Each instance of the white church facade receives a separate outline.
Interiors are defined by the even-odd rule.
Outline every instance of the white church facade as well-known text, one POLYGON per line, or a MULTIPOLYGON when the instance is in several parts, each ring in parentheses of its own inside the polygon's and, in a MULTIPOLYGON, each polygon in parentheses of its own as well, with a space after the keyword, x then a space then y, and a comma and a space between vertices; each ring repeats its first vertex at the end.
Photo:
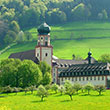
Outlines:
POLYGON ((91 54, 89 51, 87 58, 83 60, 72 60, 58 59, 57 57, 53 56, 53 48, 50 41, 50 33, 51 29, 45 22, 38 27, 38 39, 37 44, 35 48, 35 49, 23 52, 15 53, 12 54, 8 57, 11 58, 18 58, 22 60, 27 59, 34 61, 36 63, 38 63, 40 61, 44 61, 52 67, 52 75, 53 83, 64 84, 65 80, 69 80, 73 83, 77 83, 86 84, 89 82, 90 82, 94 85, 100 84, 104 85, 108 87, 110 87, 110 83, 109 79, 110 75, 110 65, 107 63, 98 63, 92 56, 91 58, 91 54))

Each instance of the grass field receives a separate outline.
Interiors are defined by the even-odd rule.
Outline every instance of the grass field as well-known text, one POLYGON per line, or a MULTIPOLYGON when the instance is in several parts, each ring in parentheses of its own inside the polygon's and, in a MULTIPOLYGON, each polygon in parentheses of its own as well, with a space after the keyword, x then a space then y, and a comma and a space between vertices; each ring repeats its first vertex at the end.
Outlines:
MULTIPOLYGON (((57 38, 70 38, 71 33, 73 33, 73 38, 80 38, 81 36, 85 38, 87 38, 94 37, 91 39, 86 39, 80 40, 76 39, 72 40, 62 40, 52 41, 51 43, 53 46, 54 51, 54 55, 60 58, 65 59, 72 59, 72 54, 74 54, 78 56, 81 56, 82 58, 86 58, 90 47, 93 54, 93 58, 94 56, 97 60, 102 54, 109 53, 110 53, 110 23, 108 22, 106 23, 102 22, 88 22, 84 23, 80 22, 75 22, 77 23, 70 23, 62 25, 51 26, 52 28, 51 35, 51 39, 53 39, 56 34, 57 38), (99 37, 102 39, 97 39, 99 37), (109 38, 106 38, 107 37, 109 38)), ((20 52, 23 51, 27 50, 34 49, 37 43, 37 42, 28 42, 23 44, 19 44, 15 46, 14 46, 8 50, 4 53, 0 55, 0 59, 8 58, 8 56, 12 53, 20 52)), ((34 38, 37 41, 37 32, 36 28, 31 28, 33 29, 28 29, 32 34, 34 38)))
POLYGON ((110 92, 108 89, 102 96, 98 96, 98 93, 96 92, 92 92, 91 95, 87 95, 87 93, 81 93, 78 95, 73 95, 73 101, 70 101, 70 97, 67 95, 63 95, 57 94, 49 95, 46 99, 45 97, 44 102, 42 102, 40 101, 40 97, 36 96, 36 91, 32 96, 29 92, 26 96, 25 93, 18 93, 18 95, 14 95, 16 94, 14 93, 7 95, 0 95, 0 110, 110 110, 110 92))
MULTIPOLYGON (((87 37, 85 38, 91 37, 95 37, 93 38, 98 37, 110 37, 110 22, 105 22, 107 23, 103 22, 82 22, 84 23, 80 22, 72 22, 74 23, 69 23, 61 25, 51 26, 52 31, 51 32, 51 37, 53 40, 54 36, 57 36, 57 38, 70 38, 72 32, 73 36, 71 37, 75 38, 78 38, 82 36, 83 37, 87 37)), ((37 31, 37 27, 35 28, 28 29, 33 35, 36 40, 37 35, 36 37, 37 31)))
MULTIPOLYGON (((107 53, 109 53, 110 55, 110 39, 90 39, 88 40, 83 40, 79 41, 75 40, 69 41, 56 41, 52 42, 53 48, 54 46, 54 52, 53 50, 54 55, 60 58, 68 59, 72 59, 72 54, 74 54, 82 57, 85 58, 87 57, 87 54, 89 50, 90 47, 93 54, 92 56, 96 58, 97 60, 100 56, 101 55, 107 53)), ((27 43, 21 44, 14 46, 1 55, 0 54, 0 59, 4 59, 9 57, 8 56, 12 53, 20 52, 23 51, 27 50, 34 49, 36 45, 36 42, 30 42, 32 43, 27 43)))

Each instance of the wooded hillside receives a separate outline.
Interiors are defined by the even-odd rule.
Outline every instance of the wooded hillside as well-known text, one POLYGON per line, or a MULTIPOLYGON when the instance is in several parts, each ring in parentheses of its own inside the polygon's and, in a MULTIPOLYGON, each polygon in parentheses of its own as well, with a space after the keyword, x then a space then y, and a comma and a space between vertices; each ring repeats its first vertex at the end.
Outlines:
POLYGON ((6 21, 9 22, 13 20, 17 21, 19 24, 21 28, 32 27, 38 25, 42 22, 45 21, 50 24, 57 24, 67 22, 75 21, 79 21, 98 20, 109 20, 110 18, 110 8, 109 3, 110 5, 110 0, 72 0, 1 0, 0 3, 0 17, 1 19, 6 21))

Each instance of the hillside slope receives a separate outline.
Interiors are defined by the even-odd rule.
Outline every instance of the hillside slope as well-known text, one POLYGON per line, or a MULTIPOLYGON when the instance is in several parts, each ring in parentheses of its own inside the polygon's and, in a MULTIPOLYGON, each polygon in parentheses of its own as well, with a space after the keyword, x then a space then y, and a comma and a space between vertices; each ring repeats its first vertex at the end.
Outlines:
MULTIPOLYGON (((68 59, 72 59, 72 54, 74 54, 81 57, 86 58, 87 56, 87 52, 89 51, 89 47, 90 48, 93 54, 93 58, 94 56, 97 60, 101 54, 110 53, 110 23, 106 23, 94 22, 83 23, 79 22, 80 23, 71 23, 62 25, 52 26, 51 37, 51 39, 54 39, 51 42, 54 48, 54 55, 60 58, 68 59), (70 40, 70 36, 72 35, 72 40, 70 40), (55 38, 56 35, 57 40, 54 40, 55 38), (58 40, 59 39, 61 40, 58 40), (66 40, 67 39, 69 40, 66 40)), ((29 30, 33 35, 36 40, 36 42, 34 41, 16 45, 11 48, 4 53, 0 55, 0 59, 8 58, 8 56, 12 53, 21 52, 27 50, 34 49, 37 43, 37 35, 36 28, 33 28, 29 30)))

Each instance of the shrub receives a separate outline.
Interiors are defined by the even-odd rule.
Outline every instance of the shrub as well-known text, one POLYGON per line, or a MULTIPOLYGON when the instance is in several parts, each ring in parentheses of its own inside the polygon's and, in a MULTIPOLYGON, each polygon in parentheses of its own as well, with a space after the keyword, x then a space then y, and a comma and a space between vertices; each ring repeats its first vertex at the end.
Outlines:
POLYGON ((2 90, 3 93, 7 93, 8 96, 8 92, 9 93, 13 92, 13 89, 9 86, 5 86, 7 87, 3 87, 2 90))
POLYGON ((15 92, 17 96, 17 93, 21 90, 18 88, 14 87, 13 90, 14 94, 15 92))
POLYGON ((31 86, 27 89, 29 89, 29 92, 30 90, 32 95, 33 93, 33 91, 36 90, 36 86, 31 86))
POLYGON ((99 94, 100 96, 101 94, 101 93, 105 91, 106 89, 104 85, 97 85, 94 87, 94 91, 95 89, 99 94))
POLYGON ((27 88, 24 88, 25 96, 26 94, 29 90, 29 87, 25 87, 27 88))
POLYGON ((47 97, 48 93, 48 92, 43 85, 40 85, 38 88, 37 92, 38 96, 42 97, 41 98, 41 101, 43 101, 44 97, 47 97))
POLYGON ((51 89, 57 93, 58 89, 59 86, 57 84, 53 84, 51 88, 51 89))
POLYGON ((58 90, 61 94, 61 96, 64 91, 65 93, 65 88, 62 84, 61 86, 59 86, 58 90))
POLYGON ((48 90, 52 87, 48 84, 48 85, 45 86, 45 89, 48 90))
POLYGON ((87 92, 88 90, 88 95, 89 95, 91 90, 93 90, 93 88, 94 88, 92 84, 88 83, 88 84, 84 86, 84 88, 87 92))
POLYGON ((72 97, 75 92, 74 87, 69 81, 66 81, 65 84, 65 88, 66 86, 65 90, 65 94, 69 95, 71 99, 72 100, 73 100, 72 97))
POLYGON ((77 93, 78 95, 78 91, 81 90, 82 87, 81 84, 77 83, 76 82, 73 86, 74 89, 77 93))

